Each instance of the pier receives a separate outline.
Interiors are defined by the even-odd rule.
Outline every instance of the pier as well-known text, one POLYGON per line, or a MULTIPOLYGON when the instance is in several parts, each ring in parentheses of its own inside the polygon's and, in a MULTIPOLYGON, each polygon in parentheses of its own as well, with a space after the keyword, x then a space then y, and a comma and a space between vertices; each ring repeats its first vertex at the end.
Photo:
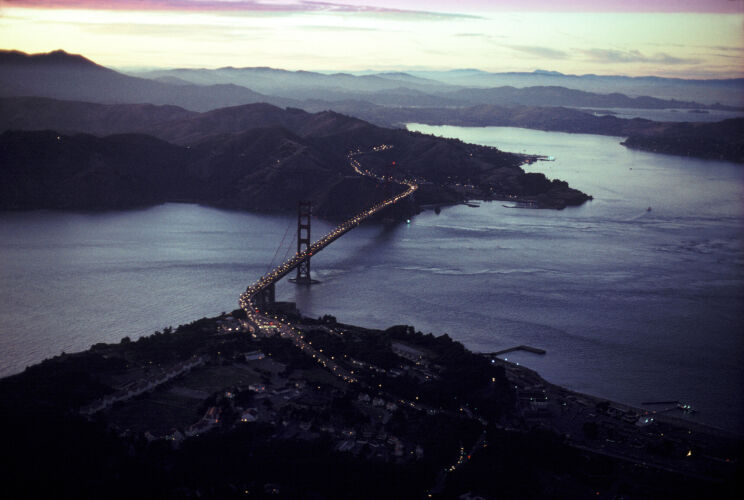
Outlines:
POLYGON ((495 352, 483 353, 479 353, 485 356, 493 357, 512 352, 517 351, 524 351, 540 355, 545 355, 546 351, 542 349, 530 346, 524 345, 521 345, 514 347, 495 352))

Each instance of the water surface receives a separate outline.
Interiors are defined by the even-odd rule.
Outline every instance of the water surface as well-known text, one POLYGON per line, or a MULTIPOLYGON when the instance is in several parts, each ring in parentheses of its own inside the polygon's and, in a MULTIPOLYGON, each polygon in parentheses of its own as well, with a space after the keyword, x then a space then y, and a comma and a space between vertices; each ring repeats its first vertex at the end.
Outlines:
POLYGON ((594 107, 595 108, 577 108, 593 112, 598 115, 605 115, 609 114, 624 119, 642 118, 644 119, 662 122, 715 122, 727 119, 736 118, 740 118, 744 116, 744 111, 738 110, 727 110, 707 109, 703 107, 695 110, 687 109, 650 109, 594 107))
MULTIPOLYGON (((651 400, 682 400, 697 408, 702 421, 743 432, 744 332, 744 172, 740 165, 651 154, 623 148, 619 138, 543 132, 512 128, 468 128, 410 125, 414 129, 516 151, 556 156, 556 162, 538 162, 527 169, 562 179, 596 198, 585 206, 558 211, 504 208, 501 202, 484 203, 478 208, 459 206, 417 215, 410 225, 366 225, 356 228, 312 259, 313 275, 323 283, 307 289, 282 280, 277 289, 279 300, 294 300, 307 315, 334 314, 341 321, 372 327, 411 324, 424 331, 447 333, 478 351, 493 351, 524 343, 548 350, 546 357, 514 352, 509 358, 534 368, 551 381, 577 390, 633 404, 651 400)), ((82 350, 97 342, 114 342, 236 308, 238 293, 294 247, 295 218, 232 212, 192 205, 170 204, 142 210, 94 214, 38 212, 0 214, 0 371, 4 376, 60 352, 82 350)), ((314 218, 313 236, 318 237, 332 226, 314 218)))

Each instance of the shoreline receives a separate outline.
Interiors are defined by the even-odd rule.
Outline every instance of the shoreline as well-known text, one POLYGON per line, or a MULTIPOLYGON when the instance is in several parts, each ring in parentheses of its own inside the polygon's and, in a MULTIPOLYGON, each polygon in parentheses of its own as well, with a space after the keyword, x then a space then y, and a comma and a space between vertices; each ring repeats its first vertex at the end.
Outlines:
MULTIPOLYGON (((681 121, 668 122, 651 120, 644 120, 659 126, 663 130, 657 131, 641 129, 613 130, 606 131, 594 129, 578 130, 563 128, 559 126, 551 127, 528 126, 524 124, 496 123, 447 123, 440 120, 430 120, 427 124, 425 120, 412 121, 400 124, 407 130, 409 125, 420 125, 432 127, 492 128, 516 128, 540 132, 610 137, 619 139, 618 144, 633 150, 657 155, 678 156, 703 160, 721 161, 741 165, 744 161, 739 151, 732 150, 722 155, 719 150, 720 145, 715 140, 715 133, 707 131, 714 130, 716 126, 730 126, 731 130, 727 130, 725 135, 734 137, 741 129, 744 116, 737 116, 714 121, 689 122, 681 121), (696 142, 697 138, 693 135, 684 136, 682 141, 676 134, 678 129, 686 133, 688 128, 694 130, 705 130, 709 135, 694 148, 689 148, 689 143, 696 142)), ((605 115, 609 118, 631 122, 637 119, 621 118, 610 115, 605 115)), ((736 141, 732 138, 730 144, 736 141)))
MULTIPOLYGON (((154 449, 166 454, 171 465, 200 447, 239 440, 241 450, 258 443, 270 455, 275 448, 288 450, 280 461, 295 460, 310 448, 323 451, 327 461, 354 460, 356 470, 379 463, 400 475, 413 468, 421 472, 418 485, 437 496, 494 460, 521 458, 524 467, 559 475, 565 488, 601 487, 585 476, 586 463, 601 470, 603 489, 610 492, 622 482, 646 493, 686 483, 699 492, 731 483, 741 465, 742 439, 716 429, 665 418, 640 426, 641 409, 572 391, 546 381, 534 370, 472 351, 446 335, 424 334, 407 325, 396 325, 383 330, 338 323, 330 314, 317 319, 301 316, 292 303, 280 303, 261 314, 265 322, 255 323, 240 309, 132 340, 126 337, 116 344, 99 343, 82 352, 59 355, 27 368, 24 372, 0 379, 3 412, 16 427, 27 429, 15 437, 21 454, 33 448, 39 425, 24 423, 39 421, 48 441, 71 426, 78 426, 96 454, 105 453, 91 433, 105 431, 125 449, 135 449, 136 460, 145 460, 154 449)), ((491 475, 478 472, 468 487, 484 487, 491 475)))
POLYGON ((553 383, 542 377, 539 372, 524 365, 510 362, 496 357, 511 375, 531 376, 537 379, 546 386, 558 392, 569 395, 576 396, 596 404, 606 402, 615 407, 640 414, 646 414, 653 415, 656 421, 682 427, 686 427, 703 432, 718 433, 722 438, 739 440, 744 439, 744 433, 740 433, 732 430, 719 427, 703 422, 698 422, 675 416, 664 413, 660 413, 627 403, 625 403, 600 396, 576 391, 567 388, 553 383))
MULTIPOLYGON (((508 375, 518 378, 531 380, 548 388, 556 393, 576 397, 594 404, 608 403, 616 408, 639 414, 653 415, 655 421, 681 427, 685 427, 703 432, 718 434, 723 439, 744 440, 744 433, 703 422, 687 419, 665 413, 661 413, 628 403, 611 399, 598 395, 576 391, 552 382, 544 378, 538 371, 521 364, 504 360, 495 356, 489 356, 490 353, 475 352, 466 347, 465 349, 472 354, 486 357, 493 360, 506 369, 508 375)), ((47 361, 61 357, 72 357, 94 352, 97 346, 106 345, 112 346, 117 344, 96 343, 83 350, 72 352, 63 352, 59 355, 47 358, 27 366, 19 371, 0 376, 0 381, 19 376, 30 370, 34 370, 47 361)), ((337 324, 342 327, 357 330, 372 332, 383 332, 384 330, 342 323, 337 324)), ((312 318, 301 317, 303 321, 313 321, 312 318)), ((151 333, 140 338, 148 338, 154 334, 151 333)), ((209 318, 202 318, 212 320, 218 318, 219 316, 209 318)), ((451 206, 459 205, 462 203, 455 203, 451 206)))
MULTIPOLYGON (((719 435, 723 439, 744 440, 744 434, 731 429, 727 429, 703 422, 698 422, 665 413, 661 413, 638 406, 597 395, 576 391, 552 382, 544 378, 538 371, 521 364, 517 364, 486 353, 472 351, 465 346, 465 350, 471 354, 487 357, 497 364, 504 367, 508 376, 541 385, 560 395, 575 397, 595 405, 605 403, 609 403, 612 407, 641 415, 653 415, 655 421, 671 425, 719 435)), ((102 346, 115 346, 119 344, 96 343, 81 351, 69 352, 63 352, 59 355, 44 359, 26 367, 20 371, 0 376, 0 382, 10 378, 20 376, 28 371, 37 369, 46 362, 59 358, 80 356, 94 352, 102 346)), ((377 333, 384 333, 384 330, 343 323, 336 323, 340 327, 353 330, 377 333)), ((301 315, 299 323, 308 324, 316 320, 301 315)), ((221 316, 201 318, 203 320, 215 320, 221 316)), ((148 338, 160 332, 156 332, 139 338, 148 338)))

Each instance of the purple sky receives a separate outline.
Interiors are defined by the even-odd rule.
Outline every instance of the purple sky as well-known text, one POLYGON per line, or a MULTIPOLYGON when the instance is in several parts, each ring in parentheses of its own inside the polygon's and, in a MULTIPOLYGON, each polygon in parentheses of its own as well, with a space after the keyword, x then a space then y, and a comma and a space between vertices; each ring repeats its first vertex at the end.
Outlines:
POLYGON ((576 73, 676 76, 685 78, 736 77, 744 74, 744 0, 461 0, 0 0, 0 27, 3 48, 37 53, 60 49, 83 54, 101 63, 114 66, 163 67, 273 66, 289 69, 360 70, 367 69, 404 70, 408 68, 448 69, 470 67, 493 71, 527 71, 545 69, 576 73))
POLYGON ((4 5, 44 8, 68 8, 146 10, 226 10, 281 11, 325 10, 346 11, 405 10, 472 13, 477 12, 510 11, 560 12, 678 12, 701 13, 744 13, 744 0, 573 0, 569 1, 545 0, 341 0, 333 2, 290 0, 2 0, 4 5))

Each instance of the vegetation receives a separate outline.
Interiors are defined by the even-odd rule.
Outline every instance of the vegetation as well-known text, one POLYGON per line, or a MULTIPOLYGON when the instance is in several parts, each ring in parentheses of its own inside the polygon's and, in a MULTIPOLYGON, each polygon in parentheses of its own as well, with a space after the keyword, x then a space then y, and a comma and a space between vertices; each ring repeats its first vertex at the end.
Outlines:
MULTIPOLYGON (((547 497, 582 498, 615 490, 631 497, 693 498, 710 485, 696 480, 647 470, 569 447, 562 437, 549 431, 505 431, 503 422, 518 422, 516 398, 503 369, 446 336, 425 335, 406 325, 377 331, 339 324, 331 316, 313 320, 303 318, 306 339, 354 373, 359 382, 345 385, 288 341, 275 336, 254 339, 246 333, 220 335, 217 322, 222 318, 206 318, 132 341, 124 338, 120 344, 97 344, 84 353, 58 356, 0 381, 0 415, 6 454, 12 458, 6 468, 5 490, 13 497, 73 496, 79 498, 230 498, 405 499, 425 497, 428 491, 435 498, 456 498, 467 492, 501 498, 547 497), (149 394, 142 394, 85 419, 77 409, 116 390, 121 383, 152 375, 199 355, 207 364, 149 394), (219 411, 219 425, 186 439, 161 437, 183 431, 204 414, 219 411), (393 349, 400 343, 423 354, 419 362, 402 359, 393 349), (242 354, 259 349, 268 357, 250 366, 242 354), (240 415, 248 407, 264 416, 257 422, 243 423, 240 415), (283 392, 255 391, 247 386, 258 381, 283 392), (374 451, 404 445, 405 455, 374 451), (354 450, 338 451, 338 444, 349 438, 354 450), (160 434, 157 440, 145 428, 160 434), (357 437, 344 435, 351 428, 357 437)), ((649 456, 666 457, 678 451, 673 443, 661 440, 648 449, 649 456)), ((582 432, 596 440, 605 434, 597 426, 585 425, 582 432)), ((723 486, 713 486, 713 497, 724 498, 723 486)))

